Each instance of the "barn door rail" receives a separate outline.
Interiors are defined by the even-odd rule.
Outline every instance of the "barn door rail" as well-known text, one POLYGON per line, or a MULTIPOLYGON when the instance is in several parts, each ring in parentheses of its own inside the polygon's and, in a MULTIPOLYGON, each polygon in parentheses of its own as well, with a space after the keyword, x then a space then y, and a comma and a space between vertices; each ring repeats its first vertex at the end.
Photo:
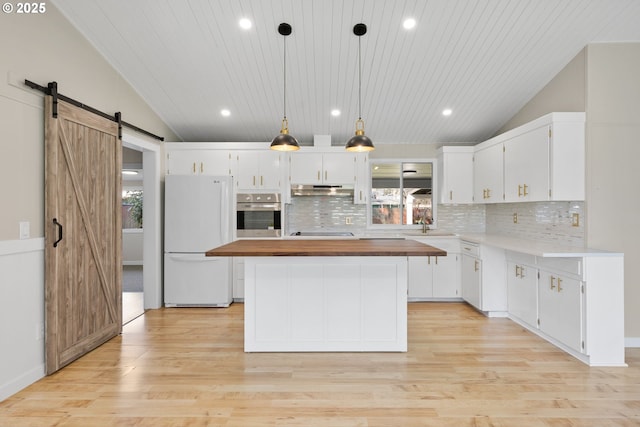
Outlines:
POLYGON ((120 112, 115 113, 115 115, 110 115, 83 103, 59 93, 58 90, 57 82, 51 82, 45 87, 26 79, 25 80, 25 85, 42 92, 53 97, 52 117, 57 118, 57 106, 58 100, 61 100, 78 107, 91 112, 102 117, 115 122, 119 124, 119 135, 121 138, 121 130, 123 126, 161 141, 164 141, 164 137, 159 136, 122 120, 122 117, 120 112))

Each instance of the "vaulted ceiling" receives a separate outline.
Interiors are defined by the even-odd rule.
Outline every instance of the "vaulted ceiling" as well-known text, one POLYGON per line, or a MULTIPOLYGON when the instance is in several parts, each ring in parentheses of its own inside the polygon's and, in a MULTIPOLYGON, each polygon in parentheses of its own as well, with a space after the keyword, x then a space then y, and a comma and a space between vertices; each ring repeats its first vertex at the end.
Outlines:
POLYGON ((352 33, 355 23, 366 23, 369 32, 362 37, 362 113, 367 135, 376 143, 465 142, 480 141, 492 135, 561 70, 585 45, 596 42, 640 41, 640 0, 136 0, 51 0, 78 29, 184 141, 269 141, 279 133, 283 112, 283 37, 276 31, 280 22, 288 22, 294 31, 286 40, 287 76, 287 114, 290 132, 303 144, 312 142, 313 135, 331 135, 333 145, 341 145, 353 135, 358 114, 358 38, 352 33), (248 17, 253 25, 248 31, 238 27, 239 19, 248 17), (411 30, 403 29, 403 20, 413 17, 417 25, 411 30), (446 118, 441 111, 449 107, 453 113, 446 118), (334 108, 342 112, 337 118, 330 114, 334 108), (230 110, 228 118, 221 115, 222 109, 230 110))

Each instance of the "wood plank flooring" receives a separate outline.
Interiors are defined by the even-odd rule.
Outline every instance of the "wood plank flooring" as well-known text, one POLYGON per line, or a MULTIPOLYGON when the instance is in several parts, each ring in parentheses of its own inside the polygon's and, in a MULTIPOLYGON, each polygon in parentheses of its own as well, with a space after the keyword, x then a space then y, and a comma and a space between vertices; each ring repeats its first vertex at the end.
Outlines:
POLYGON ((180 308, 150 310, 124 327, 123 334, 53 375, 42 380, 0 403, 0 427, 41 426, 329 426, 333 427, 430 426, 640 426, 640 349, 627 349, 627 368, 590 368, 507 319, 487 319, 463 303, 413 303, 409 305, 409 351, 405 353, 312 353, 244 354, 243 349, 243 304, 233 304, 229 309, 180 308))

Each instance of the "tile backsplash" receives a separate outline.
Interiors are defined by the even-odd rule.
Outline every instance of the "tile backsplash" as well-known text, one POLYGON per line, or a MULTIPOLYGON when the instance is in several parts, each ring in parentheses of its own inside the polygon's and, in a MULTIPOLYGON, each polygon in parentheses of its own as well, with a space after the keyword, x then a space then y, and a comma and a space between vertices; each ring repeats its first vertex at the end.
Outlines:
POLYGON ((554 242, 574 246, 585 246, 585 232, 584 225, 586 221, 585 215, 584 202, 529 202, 531 203, 498 204, 486 205, 486 232, 502 234, 528 239, 554 242), (574 214, 578 214, 578 221, 577 226, 573 226, 574 214), (515 216, 517 214, 517 222, 514 222, 515 216))
MULTIPOLYGON (((584 246, 585 238, 585 217, 584 202, 530 202, 481 205, 437 205, 437 226, 439 230, 457 233, 490 233, 503 234, 527 239, 554 242, 574 246, 584 246), (578 215, 578 226, 573 226, 574 214, 578 215), (514 223, 514 214, 517 214, 517 223, 514 223)), ((285 206, 285 235, 298 231, 348 231, 358 234, 367 232, 367 205, 354 204, 350 197, 323 196, 308 196, 292 197, 291 202, 285 206), (353 224, 346 224, 348 218, 353 224)))
POLYGON ((443 231, 447 231, 455 233, 481 233, 485 231, 485 205, 437 205, 437 228, 443 231))
POLYGON ((301 231, 349 231, 355 234, 362 233, 366 230, 366 211, 367 205, 354 204, 351 197, 341 197, 317 195, 318 196, 300 196, 291 198, 291 203, 285 206, 285 234, 288 235, 294 232, 301 231), (351 219, 352 224, 346 224, 348 218, 351 219))

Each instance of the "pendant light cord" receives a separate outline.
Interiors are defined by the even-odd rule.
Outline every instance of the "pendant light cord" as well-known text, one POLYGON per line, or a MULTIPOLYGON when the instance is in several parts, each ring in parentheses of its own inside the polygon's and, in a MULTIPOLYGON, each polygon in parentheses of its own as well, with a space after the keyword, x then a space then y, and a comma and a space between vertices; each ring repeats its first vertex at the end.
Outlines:
POLYGON ((284 88, 283 95, 284 115, 284 119, 286 119, 286 36, 284 36, 283 39, 283 48, 284 52, 283 57, 283 78, 284 88))
POLYGON ((359 117, 360 121, 362 116, 361 111, 361 82, 362 78, 361 73, 361 36, 358 36, 358 54, 359 74, 359 117))

